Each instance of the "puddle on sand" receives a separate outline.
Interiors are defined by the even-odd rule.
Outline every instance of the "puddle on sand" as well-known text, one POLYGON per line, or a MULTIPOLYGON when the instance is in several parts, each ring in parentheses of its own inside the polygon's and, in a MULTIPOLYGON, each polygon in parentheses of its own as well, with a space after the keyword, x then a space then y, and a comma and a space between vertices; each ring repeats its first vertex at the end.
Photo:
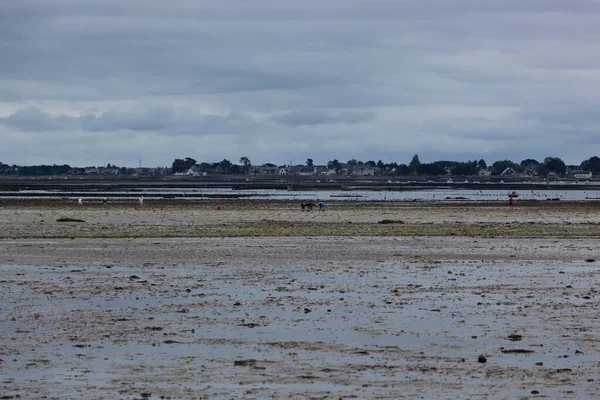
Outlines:
MULTIPOLYGON (((68 396, 93 385, 98 396, 117 389, 122 371, 130 371, 131 379, 167 393, 180 385, 213 394, 233 387, 268 392, 324 391, 341 392, 356 390, 371 395, 392 389, 380 385, 404 385, 410 379, 441 384, 443 378, 473 394, 485 384, 469 376, 491 366, 506 371, 525 369, 545 371, 564 370, 568 380, 586 385, 598 365, 595 348, 600 321, 590 318, 595 302, 590 285, 599 270, 593 267, 563 266, 559 267, 440 265, 429 268, 388 264, 366 268, 347 268, 324 272, 299 267, 263 269, 258 274, 232 268, 215 275, 213 267, 159 268, 48 267, 0 266, 4 281, 0 301, 12 307, 3 307, 0 343, 4 361, 0 376, 8 389, 48 391, 68 396), (233 361, 256 358, 259 368, 239 369, 233 361), (450 367, 462 372, 442 377, 432 370, 450 367), (513 333, 523 335, 522 341, 512 342, 506 338, 513 333), (501 352, 518 349, 534 351, 528 355, 501 352), (483 367, 475 361, 481 353, 489 360, 483 367), (586 321, 582 331, 572 330, 574 323, 586 321), (332 371, 312 379, 310 374, 320 370, 332 371), (421 370, 412 369, 415 363, 430 366, 421 370)), ((505 371, 489 382, 501 386, 512 378, 505 371)), ((507 393, 527 394, 511 386, 503 389, 507 393)), ((129 388, 121 397, 127 397, 133 389, 129 388)), ((545 382, 542 374, 534 378, 545 382)), ((545 393, 560 393, 547 388, 545 393)))

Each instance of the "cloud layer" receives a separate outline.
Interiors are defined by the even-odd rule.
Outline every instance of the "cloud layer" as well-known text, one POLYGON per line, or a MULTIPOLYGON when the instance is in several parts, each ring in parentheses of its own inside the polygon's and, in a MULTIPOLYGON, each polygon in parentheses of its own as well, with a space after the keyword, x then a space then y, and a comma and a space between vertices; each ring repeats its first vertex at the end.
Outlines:
POLYGON ((442 159, 463 160, 481 158, 488 160, 560 157, 572 164, 600 153, 599 118, 596 112, 600 105, 600 56, 596 50, 600 37, 600 4, 595 1, 540 0, 491 2, 477 0, 431 1, 346 0, 287 2, 262 0, 221 2, 184 0, 102 1, 59 0, 48 2, 24 0, 0 4, 0 139, 0 162, 25 164, 68 163, 72 165, 137 164, 138 156, 147 165, 169 165, 173 159, 188 156, 207 161, 248 157, 255 163, 303 162, 309 157, 322 164, 333 158, 408 162, 416 152, 424 162, 442 159))

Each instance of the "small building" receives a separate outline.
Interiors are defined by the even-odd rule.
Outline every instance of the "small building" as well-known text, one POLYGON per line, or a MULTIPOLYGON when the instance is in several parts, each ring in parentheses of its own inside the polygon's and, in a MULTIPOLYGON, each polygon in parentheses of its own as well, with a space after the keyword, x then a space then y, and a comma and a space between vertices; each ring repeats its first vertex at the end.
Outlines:
MULTIPOLYGON (((315 166, 315 174, 318 175, 329 175, 330 170, 326 167, 328 166, 319 165, 321 166, 317 165, 319 166, 315 166)), ((333 171, 333 174, 335 174, 335 171, 333 171)))
POLYGON ((315 175, 316 171, 316 167, 312 166, 300 166, 302 167, 297 167, 296 172, 297 175, 306 176, 308 176, 315 175))
POLYGON ((276 166, 264 165, 263 166, 253 167, 252 172, 253 174, 264 175, 276 175, 280 172, 278 167, 276 166))
POLYGON ((357 176, 374 176, 375 174, 375 170, 373 167, 367 166, 357 166, 353 171, 352 175, 357 176))
POLYGON ((100 172, 98 168, 96 167, 85 167, 85 174, 99 174, 100 172))
POLYGON ((573 175, 575 179, 590 179, 592 176, 592 172, 590 171, 579 170, 577 171, 573 171, 573 175))
POLYGON ((199 176, 200 174, 199 170, 195 167, 197 166, 192 166, 192 167, 184 171, 174 173, 175 176, 199 176))
POLYGON ((185 170, 184 175, 189 176, 200 176, 200 172, 196 166, 194 165, 186 171, 185 170))
POLYGON ((510 167, 508 167, 503 171, 502 171, 501 175, 506 176, 514 176, 518 174, 516 170, 510 167))

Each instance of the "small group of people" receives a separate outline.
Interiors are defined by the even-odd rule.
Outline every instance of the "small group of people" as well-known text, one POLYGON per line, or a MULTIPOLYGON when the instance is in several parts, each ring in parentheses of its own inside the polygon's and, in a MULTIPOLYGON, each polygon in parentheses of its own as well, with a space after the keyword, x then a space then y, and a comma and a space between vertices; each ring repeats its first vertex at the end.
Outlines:
MULTIPOLYGON (((301 210, 304 211, 312 211, 315 206, 316 208, 317 204, 310 202, 306 203, 301 203, 301 210)), ((318 203, 319 209, 320 211, 324 211, 325 209, 325 205, 322 201, 318 203)))

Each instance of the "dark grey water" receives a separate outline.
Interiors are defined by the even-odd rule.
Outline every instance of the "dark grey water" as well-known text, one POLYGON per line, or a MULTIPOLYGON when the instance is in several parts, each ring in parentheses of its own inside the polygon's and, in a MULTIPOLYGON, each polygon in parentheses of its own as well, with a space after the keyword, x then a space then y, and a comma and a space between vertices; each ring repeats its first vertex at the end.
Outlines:
MULTIPOLYGON (((229 188, 209 189, 146 189, 134 192, 124 191, 102 192, 103 193, 79 191, 77 196, 86 199, 116 196, 125 199, 134 199, 143 194, 147 199, 164 198, 170 198, 209 199, 218 196, 236 196, 240 198, 248 198, 282 200, 307 200, 342 201, 347 200, 360 201, 490 201, 507 200, 512 190, 503 189, 501 184, 494 185, 482 185, 483 189, 464 189, 451 187, 419 190, 395 190, 385 191, 363 190, 349 190, 339 191, 325 190, 303 191, 270 190, 234 190, 229 188)), ((565 185, 555 184, 551 190, 545 188, 521 190, 517 191, 519 200, 600 200, 600 190, 587 188, 582 183, 574 190, 571 184, 569 189, 564 189, 565 185)), ((42 191, 24 191, 18 192, 18 198, 33 198, 37 194, 43 194, 47 197, 54 198, 65 198, 60 192, 42 191)), ((0 198, 8 198, 0 193, 0 198)))

